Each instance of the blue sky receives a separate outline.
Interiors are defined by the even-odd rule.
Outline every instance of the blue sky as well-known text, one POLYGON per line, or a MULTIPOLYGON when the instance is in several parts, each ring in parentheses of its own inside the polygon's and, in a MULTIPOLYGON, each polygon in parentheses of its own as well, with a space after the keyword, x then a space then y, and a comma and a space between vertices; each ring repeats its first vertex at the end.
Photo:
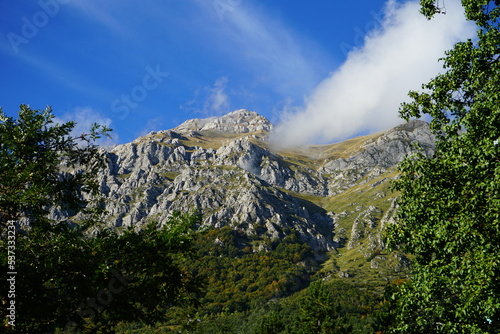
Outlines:
MULTIPOLYGON (((115 143, 128 142, 150 131, 173 128, 188 119, 221 115, 240 108, 256 111, 275 122, 284 124, 281 129, 300 126, 303 120, 290 121, 297 115, 306 115, 318 93, 355 52, 362 49, 370 37, 385 34, 400 16, 391 13, 400 7, 397 2, 377 0, 337 1, 318 0, 313 2, 273 0, 146 0, 141 2, 128 0, 42 0, 38 1, 0 1, 0 58, 1 74, 0 105, 7 114, 15 115, 21 102, 39 110, 51 105, 59 120, 76 119, 83 127, 94 121, 107 124, 114 128, 115 143)), ((355 125, 347 134, 320 136, 323 141, 334 140, 377 129, 355 125)), ((314 127, 302 137, 304 141, 317 140, 309 133, 328 132, 314 127)), ((455 39, 467 36, 471 31, 460 29, 449 33, 455 39)), ((377 127, 389 126, 397 117, 397 108, 391 112, 395 116, 377 127)), ((413 7, 410 12, 419 17, 418 8, 413 7)), ((408 89, 418 89, 413 82, 408 89)), ((318 109, 333 115, 323 107, 318 109)), ((355 92, 362 97, 366 92, 355 92)))

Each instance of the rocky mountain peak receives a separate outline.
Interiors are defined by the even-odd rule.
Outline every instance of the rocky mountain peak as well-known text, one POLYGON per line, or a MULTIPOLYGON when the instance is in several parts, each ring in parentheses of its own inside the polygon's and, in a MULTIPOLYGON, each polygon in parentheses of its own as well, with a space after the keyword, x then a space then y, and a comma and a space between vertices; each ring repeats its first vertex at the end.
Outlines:
POLYGON ((219 117, 213 117, 202 119, 197 118, 188 120, 172 130, 182 134, 196 132, 214 131, 224 133, 234 133, 232 134, 259 132, 270 132, 273 126, 268 119, 255 112, 244 109, 240 109, 219 117))
POLYGON ((311 147, 303 150, 273 151, 264 137, 273 129, 269 120, 255 112, 241 109, 219 117, 188 120, 174 129, 155 132, 127 144, 119 145, 109 152, 109 167, 98 176, 102 194, 106 200, 106 221, 110 227, 119 229, 125 226, 139 227, 148 222, 164 223, 172 212, 201 212, 203 228, 221 228, 226 226, 244 233, 254 241, 255 251, 267 248, 266 240, 279 240, 293 233, 308 244, 316 251, 323 252, 334 248, 369 256, 374 249, 384 248, 380 232, 393 216, 396 194, 390 191, 390 181, 397 176, 396 165, 417 150, 415 142, 425 154, 433 154, 434 138, 426 122, 412 121, 384 132, 350 139, 345 142, 311 147))

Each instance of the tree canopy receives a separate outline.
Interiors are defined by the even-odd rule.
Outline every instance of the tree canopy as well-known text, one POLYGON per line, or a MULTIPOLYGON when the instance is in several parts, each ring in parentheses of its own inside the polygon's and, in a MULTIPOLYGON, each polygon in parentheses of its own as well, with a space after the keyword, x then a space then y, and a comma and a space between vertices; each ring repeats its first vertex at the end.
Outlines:
POLYGON ((92 203, 99 195, 96 177, 98 171, 106 166, 106 154, 95 145, 95 140, 108 133, 110 129, 97 125, 92 126, 89 133, 76 137, 70 135, 75 123, 54 124, 51 109, 34 110, 26 105, 21 105, 18 118, 8 117, 0 110, 0 235, 0 265, 8 270, 9 280, 3 279, 0 284, 2 305, 9 305, 14 311, 2 306, 0 313, 7 331, 19 333, 53 333, 58 329, 88 333, 111 331, 114 325, 122 321, 154 322, 165 317, 165 311, 174 306, 195 305, 200 292, 201 283, 187 267, 186 262, 193 259, 192 241, 194 225, 198 223, 198 215, 174 213, 166 221, 149 223, 138 230, 130 228, 117 232, 101 225, 99 205, 92 203), (54 208, 64 213, 61 220, 51 219, 54 208), (71 221, 68 217, 81 213, 83 220, 71 221))
POLYGON ((98 190, 95 178, 96 171, 104 167, 104 157, 99 151, 94 142, 102 136, 108 136, 111 129, 94 123, 89 133, 74 138, 70 134, 76 123, 68 122, 62 124, 54 123, 54 116, 50 107, 43 110, 34 110, 26 105, 21 105, 17 119, 8 116, 0 109, 0 222, 5 226, 6 221, 22 218, 39 222, 47 215, 49 209, 57 207, 63 210, 81 210, 87 204, 84 198, 85 194, 96 195, 98 190), (67 173, 62 169, 63 163, 67 170, 76 170, 76 173, 67 173))
MULTIPOLYGON (((467 19, 474 21, 477 27, 476 39, 459 42, 443 58, 445 71, 423 86, 423 92, 410 91, 412 102, 402 104, 400 114, 405 119, 431 115, 430 125, 437 137, 434 156, 417 155, 409 158, 400 165, 400 178, 394 187, 401 192, 398 219, 388 232, 389 244, 413 255, 413 268, 411 280, 394 295, 397 307, 394 333, 500 333, 500 98, 500 32, 499 27, 500 1, 462 0, 467 19)), ((422 13, 430 19, 439 11, 436 0, 421 0, 422 13)))

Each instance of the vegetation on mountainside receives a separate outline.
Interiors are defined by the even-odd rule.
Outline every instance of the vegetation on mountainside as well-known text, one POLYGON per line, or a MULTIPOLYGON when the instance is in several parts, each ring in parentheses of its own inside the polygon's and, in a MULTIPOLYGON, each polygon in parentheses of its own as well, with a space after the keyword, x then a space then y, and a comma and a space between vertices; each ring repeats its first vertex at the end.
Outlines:
POLYGON ((372 291, 372 286, 354 284, 343 281, 334 281, 326 283, 320 280, 316 280, 307 288, 288 297, 273 300, 263 304, 255 304, 249 311, 239 312, 226 312, 211 316, 207 316, 198 318, 194 317, 186 319, 183 326, 175 326, 165 323, 154 326, 147 326, 136 323, 122 323, 115 327, 117 333, 175 333, 198 334, 288 334, 331 333, 359 333, 363 334, 384 333, 390 322, 391 315, 388 302, 379 294, 372 291))
MULTIPOLYGON (((391 245, 413 255, 412 279, 395 293, 396 320, 394 333, 500 333, 500 95, 500 1, 462 1, 466 17, 477 25, 477 39, 457 43, 444 59, 445 72, 423 86, 424 92, 410 92, 413 101, 402 106, 401 115, 406 119, 428 115, 432 117, 431 128, 437 135, 436 151, 432 157, 418 155, 407 160, 400 167, 401 177, 395 185, 401 193, 397 223, 390 228, 389 239, 391 245)), ((430 19, 438 10, 436 0, 421 0, 422 12, 430 19)))
MULTIPOLYGON (((329 262, 330 270, 324 270, 310 247, 292 230, 283 232, 288 236, 281 240, 264 239, 258 229, 253 237, 228 227, 194 233, 193 228, 198 222, 197 215, 175 214, 160 225, 151 217, 141 230, 121 229, 119 234, 106 228, 101 221, 100 199, 96 179, 97 171, 105 166, 105 158, 92 142, 110 130, 95 126, 90 134, 75 138, 70 135, 75 123, 54 124, 51 109, 40 111, 22 105, 18 120, 2 114, 0 129, 2 148, 0 178, 4 180, 0 194, 0 209, 5 235, 10 224, 16 228, 16 271, 21 274, 16 277, 16 306, 16 332, 116 332, 175 331, 181 330, 187 333, 233 332, 238 333, 293 333, 340 331, 371 332, 382 325, 379 314, 383 308, 380 280, 376 279, 367 285, 367 279, 353 271, 357 283, 346 284, 335 279, 338 269, 334 260, 329 262), (69 214, 78 219, 57 221, 47 218, 50 210, 69 214), (77 145, 80 137, 85 145, 77 145), (325 278, 332 282, 320 283, 325 278)), ((325 214, 324 205, 347 204, 339 197, 321 200, 313 196, 302 196, 296 200, 312 214, 317 211, 325 214)), ((291 155, 282 161, 306 170, 313 161, 304 157, 299 159, 291 155)), ((377 193, 385 186, 368 182, 365 187, 357 188, 356 192, 377 193)), ((344 257, 360 259, 363 268, 370 265, 357 248, 344 257)), ((1 241, 2 264, 7 267, 9 242, 1 241)), ((177 176, 172 172, 163 176, 170 181, 177 176)), ((6 294, 2 294, 2 304, 10 303, 6 294)), ((131 173, 119 175, 119 181, 130 177, 131 173)), ((132 197, 140 197, 140 189, 134 189, 132 197)), ((3 281, 1 289, 8 290, 8 281, 3 281)), ((390 205, 386 199, 381 205, 390 205)), ((6 329, 14 332, 12 325, 6 329)))
POLYGON ((197 308, 172 308, 166 314, 164 321, 153 326, 149 326, 139 323, 122 322, 114 329, 119 333, 155 333, 172 332, 180 333, 232 333, 237 334, 284 333, 373 333, 386 327, 389 317, 388 305, 380 291, 380 284, 358 284, 339 279, 330 278, 325 281, 326 275, 317 271, 321 264, 313 258, 310 247, 292 234, 284 240, 271 243, 272 251, 251 252, 247 245, 251 243, 247 236, 227 228, 209 230, 198 235, 197 249, 199 261, 191 264, 200 277, 204 277, 206 284, 206 294, 200 299, 201 305, 197 308))
POLYGON ((190 328, 185 329, 182 333, 196 334, 200 333, 213 334, 217 333, 242 334, 290 334, 323 333, 374 333, 382 328, 386 327, 388 310, 386 308, 387 303, 377 295, 369 291, 366 286, 355 285, 343 282, 337 282, 325 283, 320 280, 314 282, 306 289, 290 297, 273 302, 265 304, 248 312, 227 314, 214 318, 200 321, 190 328))

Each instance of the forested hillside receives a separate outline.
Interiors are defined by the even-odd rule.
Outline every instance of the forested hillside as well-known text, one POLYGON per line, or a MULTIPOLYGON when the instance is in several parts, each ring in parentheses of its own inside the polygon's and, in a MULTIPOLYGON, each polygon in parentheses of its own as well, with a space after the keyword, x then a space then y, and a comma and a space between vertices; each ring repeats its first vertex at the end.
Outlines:
MULTIPOLYGON (((52 156, 50 140, 57 141, 59 135, 70 129, 71 124, 55 133, 56 128, 36 127, 51 120, 50 110, 42 112, 23 107, 21 115, 23 123, 9 118, 12 128, 28 132, 39 144, 46 157, 23 151, 14 135, 6 159, 33 159, 34 166, 44 157, 51 174, 64 176, 60 189, 64 195, 64 183, 89 179, 89 190, 73 204, 46 206, 51 201, 33 204, 41 209, 20 208, 4 222, 13 222, 31 238, 18 240, 21 251, 46 254, 45 275, 37 275, 40 286, 32 291, 45 296, 36 303, 62 298, 65 293, 53 295, 49 287, 86 285, 85 290, 77 289, 79 302, 58 311, 58 318, 51 319, 50 307, 37 317, 47 317, 48 326, 60 326, 63 319, 89 330, 108 328, 116 321, 123 332, 142 325, 127 315, 132 296, 148 289, 160 289, 155 298, 161 298, 162 293, 173 294, 163 301, 145 300, 132 308, 160 323, 162 329, 200 331, 227 321, 228 331, 242 332, 235 324, 255 318, 248 331, 267 319, 266 309, 290 308, 287 320, 280 319, 282 328, 294 332, 309 317, 316 318, 315 304, 305 306, 302 299, 310 293, 320 294, 339 309, 339 319, 324 318, 325 326, 374 328, 376 314, 383 306, 382 292, 393 282, 406 277, 409 261, 402 253, 386 251, 383 230, 393 217, 397 195, 389 186, 397 175, 395 167, 405 156, 419 150, 425 154, 433 153, 433 138, 425 122, 411 122, 386 132, 352 139, 341 143, 286 151, 275 150, 267 138, 272 126, 268 120, 254 112, 239 110, 219 118, 187 121, 176 129, 152 133, 131 143, 104 150, 92 145, 85 148, 73 144, 79 138, 67 139, 60 148, 68 153, 52 156), (126 286, 128 294, 113 296, 108 309, 105 301, 94 310, 80 309, 86 295, 95 296, 117 270, 135 278, 126 286), (90 161, 73 161, 71 156, 86 156, 83 151, 93 152, 90 161), (85 257, 78 263, 71 263, 71 256, 79 249, 85 257), (99 170, 83 175, 85 163, 94 164, 99 170), (58 279, 50 270, 61 270, 68 275, 58 279), (89 270, 96 270, 96 276, 85 282, 89 270), (52 263, 60 251, 66 257, 52 263), (49 252, 57 240, 57 253, 49 252), (38 238, 50 238, 38 245, 38 238), (154 305, 164 307, 153 311, 154 305), (119 316, 114 314, 124 307, 119 316)), ((26 256, 19 262, 27 272, 38 262, 30 256, 26 256)), ((17 198, 5 198, 14 204, 17 198)), ((18 182, 27 182, 19 175, 18 182)))

